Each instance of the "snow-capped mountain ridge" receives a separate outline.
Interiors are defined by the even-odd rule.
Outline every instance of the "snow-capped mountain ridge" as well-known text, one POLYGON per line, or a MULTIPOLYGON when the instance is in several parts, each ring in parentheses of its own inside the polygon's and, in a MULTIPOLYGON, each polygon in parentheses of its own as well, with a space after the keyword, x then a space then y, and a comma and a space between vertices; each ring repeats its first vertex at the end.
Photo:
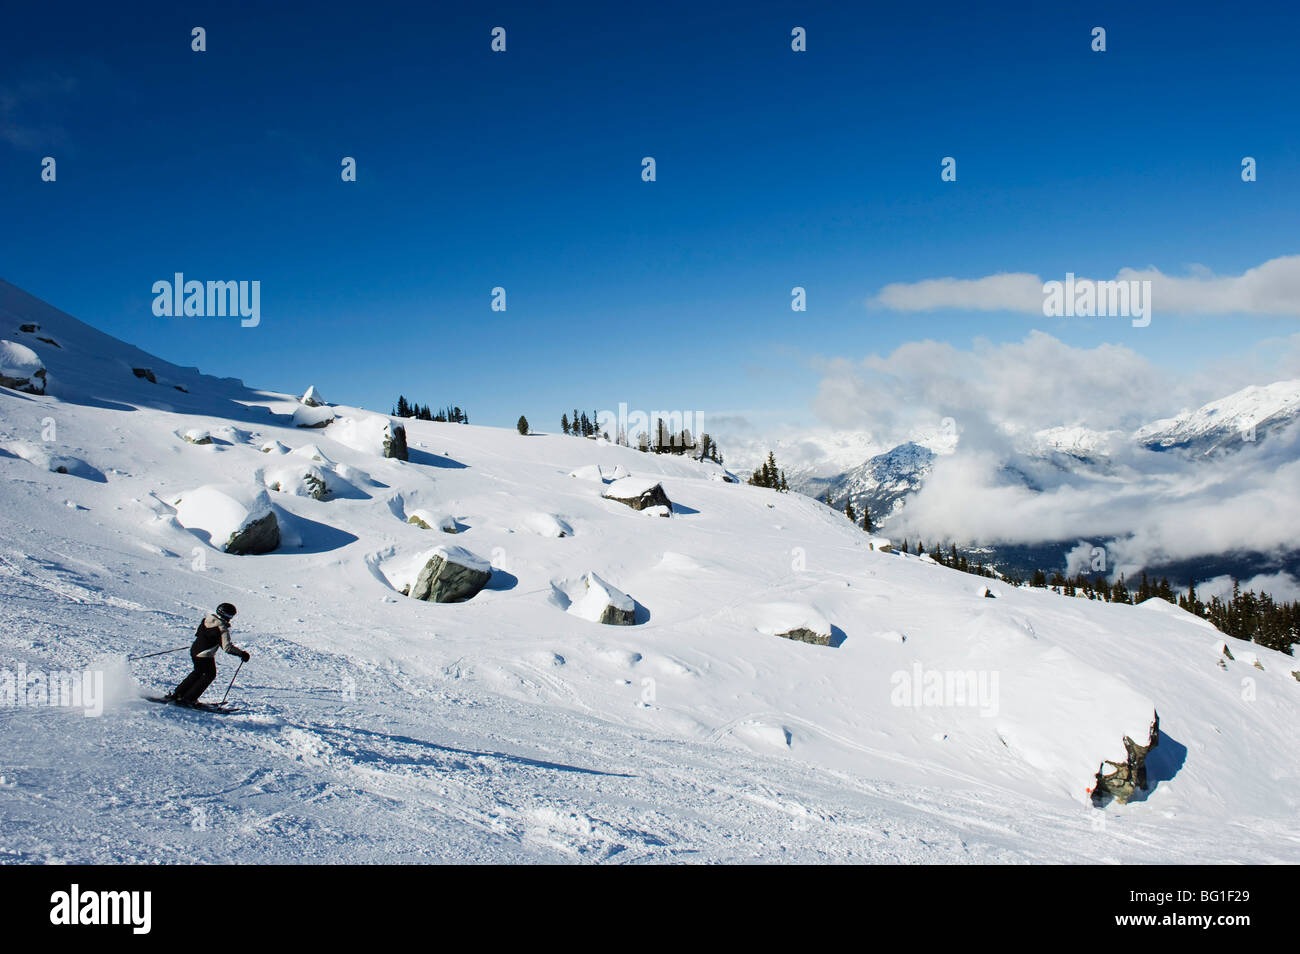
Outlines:
POLYGON ((1250 386, 1190 411, 1146 425, 1133 433, 1132 440, 1152 450, 1181 449, 1207 453, 1231 449, 1261 439, 1274 429, 1292 424, 1300 413, 1300 380, 1274 382, 1264 386, 1250 386))

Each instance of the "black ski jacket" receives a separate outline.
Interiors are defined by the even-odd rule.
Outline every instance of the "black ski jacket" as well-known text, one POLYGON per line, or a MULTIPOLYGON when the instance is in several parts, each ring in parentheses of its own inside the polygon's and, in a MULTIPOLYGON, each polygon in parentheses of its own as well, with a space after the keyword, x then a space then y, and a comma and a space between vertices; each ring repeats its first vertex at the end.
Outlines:
POLYGON ((191 655, 197 658, 210 658, 215 656, 218 647, 230 655, 240 656, 243 651, 231 641, 229 623, 215 614, 208 614, 197 628, 195 640, 191 647, 191 655))

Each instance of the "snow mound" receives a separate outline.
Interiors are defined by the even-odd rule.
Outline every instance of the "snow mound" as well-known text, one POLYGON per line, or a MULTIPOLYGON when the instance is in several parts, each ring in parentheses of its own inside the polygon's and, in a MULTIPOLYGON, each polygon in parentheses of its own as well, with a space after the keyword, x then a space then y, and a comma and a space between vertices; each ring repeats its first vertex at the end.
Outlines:
POLYGON ((436 513, 428 509, 418 508, 410 511, 407 515, 407 523, 415 525, 427 530, 439 530, 450 533, 456 533, 460 530, 457 522, 452 515, 445 513, 436 513))
POLYGON ((306 466, 277 468, 265 474, 264 483, 267 489, 296 496, 308 497, 319 500, 324 498, 330 492, 324 472, 316 466, 306 466))
POLYGON ((323 464, 327 466, 332 465, 333 461, 323 453, 319 447, 314 444, 306 444, 292 450, 290 453, 295 456, 323 464))
POLYGON ((39 469, 53 473, 64 474, 103 482, 107 479, 98 469, 78 457, 52 454, 43 446, 24 441, 0 442, 0 451, 26 461, 39 469))
POLYGON ((274 509, 265 488, 229 484, 217 485, 203 485, 181 495, 174 503, 177 521, 186 529, 207 532, 212 546, 228 551, 240 536, 269 518, 274 521, 274 509))
POLYGON ((561 538, 573 536, 572 526, 554 514, 539 512, 528 515, 523 522, 523 527, 531 532, 544 537, 561 538))
POLYGON ((570 614, 592 622, 601 622, 611 607, 620 613, 630 614, 635 612, 635 600, 594 573, 589 572, 582 579, 579 591, 572 600, 567 610, 570 614))
POLYGON ((39 393, 43 393, 45 388, 46 369, 35 351, 19 343, 7 340, 0 340, 0 386, 39 393))
MULTIPOLYGON (((386 416, 372 415, 338 418, 330 428, 330 437, 347 447, 368 454, 380 457, 394 456, 391 450, 396 435, 399 430, 404 434, 404 429, 386 416)), ((406 444, 403 437, 403 451, 406 444)))
POLYGON ((313 406, 300 404, 293 410, 292 421, 293 426, 303 428, 320 428, 328 425, 336 419, 336 412, 328 406, 313 406))
POLYGON ((804 630, 823 637, 829 640, 832 630, 830 622, 819 610, 807 603, 784 601, 760 604, 755 609, 756 620, 755 627, 760 633, 773 636, 804 630))
POLYGON ((581 479, 606 483, 629 477, 629 472, 620 464, 592 464, 574 469, 568 476, 581 479))

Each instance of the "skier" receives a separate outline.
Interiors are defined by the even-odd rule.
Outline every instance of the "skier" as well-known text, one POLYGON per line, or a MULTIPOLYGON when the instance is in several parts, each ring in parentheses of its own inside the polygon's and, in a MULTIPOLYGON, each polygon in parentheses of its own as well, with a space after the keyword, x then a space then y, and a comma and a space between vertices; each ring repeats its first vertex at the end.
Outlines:
POLYGON ((250 653, 234 645, 230 637, 230 620, 237 613, 235 605, 222 602, 212 614, 205 617, 196 632, 196 637, 190 649, 194 669, 166 699, 185 705, 194 705, 216 676, 217 672, 215 657, 218 647, 245 662, 249 661, 250 653))

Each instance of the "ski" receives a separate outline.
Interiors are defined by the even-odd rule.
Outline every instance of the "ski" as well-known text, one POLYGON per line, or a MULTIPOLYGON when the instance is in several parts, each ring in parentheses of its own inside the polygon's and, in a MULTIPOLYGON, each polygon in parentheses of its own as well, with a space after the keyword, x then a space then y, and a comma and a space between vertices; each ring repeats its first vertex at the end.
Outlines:
POLYGON ((171 705, 181 708, 218 714, 231 714, 241 711, 239 706, 234 703, 221 704, 203 703, 183 703, 171 698, 160 696, 143 696, 147 701, 167 705, 171 705))

